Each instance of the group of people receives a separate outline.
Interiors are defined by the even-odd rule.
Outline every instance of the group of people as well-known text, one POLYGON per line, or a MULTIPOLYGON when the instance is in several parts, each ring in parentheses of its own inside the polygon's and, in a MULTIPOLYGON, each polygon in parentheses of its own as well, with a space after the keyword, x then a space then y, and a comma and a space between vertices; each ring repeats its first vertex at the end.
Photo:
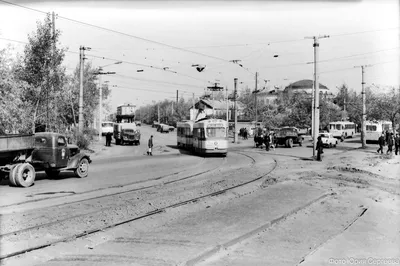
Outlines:
POLYGON ((266 133, 259 133, 254 135, 254 140, 256 147, 263 146, 265 143, 266 151, 269 151, 272 147, 275 151, 276 143, 275 133, 268 133, 264 132, 266 133))
POLYGON ((393 146, 395 146, 395 155, 400 155, 400 150, 399 152, 400 146, 400 138, 399 133, 395 133, 397 134, 394 136, 393 132, 386 131, 386 133, 382 133, 378 140, 379 150, 378 148, 377 152, 383 154, 383 148, 387 143, 388 148, 386 152, 386 154, 392 153, 393 151, 393 146))

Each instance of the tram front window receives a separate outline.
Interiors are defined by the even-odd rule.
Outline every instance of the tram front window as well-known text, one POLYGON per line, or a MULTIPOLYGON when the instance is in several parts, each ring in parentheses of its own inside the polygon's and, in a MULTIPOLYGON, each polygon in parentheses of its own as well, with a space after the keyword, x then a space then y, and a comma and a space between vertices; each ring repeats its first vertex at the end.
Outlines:
POLYGON ((206 130, 206 134, 207 138, 225 138, 226 136, 226 132, 225 128, 221 127, 219 128, 207 128, 206 130))

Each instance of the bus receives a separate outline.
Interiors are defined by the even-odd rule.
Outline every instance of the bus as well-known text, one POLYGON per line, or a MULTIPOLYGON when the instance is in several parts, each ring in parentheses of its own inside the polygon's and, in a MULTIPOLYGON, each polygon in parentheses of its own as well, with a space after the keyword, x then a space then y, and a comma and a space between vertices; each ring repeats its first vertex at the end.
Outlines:
POLYGON ((387 131, 392 132, 393 132, 392 123, 393 122, 387 121, 367 121, 366 124, 366 130, 365 135, 366 143, 370 143, 377 142, 379 137, 384 133, 387 131))
POLYGON ((338 122, 333 122, 329 123, 329 133, 332 133, 333 137, 338 138, 342 141, 346 138, 354 136, 356 132, 357 126, 355 123, 348 121, 336 121, 338 122))
POLYGON ((228 150, 228 133, 229 125, 227 121, 220 119, 209 119, 205 118, 197 121, 193 126, 193 148, 196 153, 205 154, 218 154, 226 157, 228 150))

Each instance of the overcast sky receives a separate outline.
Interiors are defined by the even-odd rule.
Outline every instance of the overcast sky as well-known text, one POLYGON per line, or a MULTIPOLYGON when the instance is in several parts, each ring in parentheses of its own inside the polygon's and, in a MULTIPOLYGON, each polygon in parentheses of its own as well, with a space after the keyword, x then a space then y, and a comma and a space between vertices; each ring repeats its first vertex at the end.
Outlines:
MULTIPOLYGON (((186 98, 192 97, 192 92, 197 97, 204 93, 204 89, 215 81, 233 91, 233 78, 238 78, 240 87, 248 86, 253 89, 255 85, 255 72, 260 72, 258 83, 260 87, 286 86, 300 79, 313 79, 313 65, 306 63, 314 61, 313 40, 304 37, 329 34, 329 38, 320 39, 319 59, 320 82, 336 93, 336 87, 344 83, 357 91, 361 91, 361 69, 353 67, 361 65, 373 65, 366 69, 365 79, 367 86, 373 84, 399 86, 399 5, 398 0, 334 1, 167 1, 17 1, 10 0, 9 2, 44 12, 55 12, 58 16, 55 27, 61 31, 60 45, 68 48, 64 63, 70 73, 79 63, 78 48, 82 45, 93 49, 85 54, 95 67, 109 65, 104 67, 104 71, 115 71, 116 75, 103 76, 102 80, 113 84, 111 102, 113 109, 125 102, 142 105, 167 98, 172 99, 176 96, 176 90, 186 98), (193 64, 205 65, 205 70, 198 72, 193 64), (241 67, 229 60, 240 60, 241 67), (110 65, 120 60, 122 64, 110 65)), ((10 40, 26 42, 28 34, 36 30, 36 21, 43 21, 45 14, 0 2, 0 50, 11 43, 17 51, 22 51, 24 45, 10 40)))

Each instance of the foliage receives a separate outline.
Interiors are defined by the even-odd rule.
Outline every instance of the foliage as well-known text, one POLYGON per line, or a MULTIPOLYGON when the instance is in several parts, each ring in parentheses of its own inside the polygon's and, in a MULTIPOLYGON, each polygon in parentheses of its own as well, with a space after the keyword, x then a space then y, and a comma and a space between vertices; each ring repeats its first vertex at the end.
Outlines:
POLYGON ((62 87, 65 70, 61 65, 64 58, 64 49, 57 48, 56 44, 60 36, 60 31, 56 30, 54 36, 52 32, 52 24, 49 13, 43 22, 37 22, 37 28, 35 32, 28 36, 28 43, 25 48, 23 56, 19 59, 18 64, 15 69, 15 74, 19 80, 24 81, 31 86, 22 92, 22 99, 33 108, 32 124, 45 124, 47 119, 51 119, 53 124, 57 119, 57 104, 55 100, 55 95, 59 92, 62 87))

